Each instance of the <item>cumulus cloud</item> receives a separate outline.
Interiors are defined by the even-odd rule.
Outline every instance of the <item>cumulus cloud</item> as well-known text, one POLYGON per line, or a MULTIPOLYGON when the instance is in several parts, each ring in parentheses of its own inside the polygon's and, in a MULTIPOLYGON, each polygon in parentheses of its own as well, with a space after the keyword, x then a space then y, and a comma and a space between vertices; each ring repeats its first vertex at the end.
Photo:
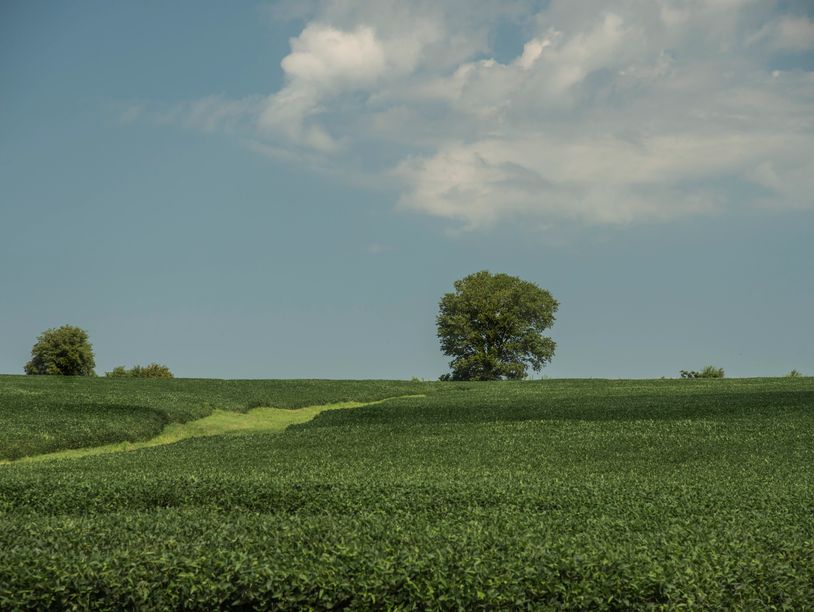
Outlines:
POLYGON ((341 166, 348 176, 389 176, 400 209, 447 219, 465 228, 482 228, 512 217, 529 217, 546 224, 565 219, 589 223, 621 223, 663 221, 686 215, 709 214, 744 206, 811 207, 814 179, 814 75, 810 59, 778 68, 774 58, 814 49, 814 23, 806 16, 765 0, 612 0, 600 4, 553 0, 540 7, 522 0, 492 0, 400 3, 393 0, 317 0, 298 10, 306 23, 281 61, 285 82, 278 91, 244 100, 206 99, 186 109, 188 118, 205 129, 244 127, 251 146, 312 164, 341 166))
MULTIPOLYGON (((327 2, 315 20, 309 23, 298 36, 291 39, 291 52, 280 61, 287 82, 282 89, 269 97, 258 121, 259 130, 285 137, 293 145, 299 145, 325 152, 335 152, 343 147, 342 139, 332 135, 317 119, 320 115, 330 114, 332 105, 341 104, 342 97, 355 93, 370 94, 412 74, 426 57, 425 52, 444 38, 447 32, 443 22, 443 15, 427 6, 424 11, 409 11, 402 3, 382 1, 375 3, 327 2)), ((471 53, 471 47, 466 46, 466 54, 471 53)))
POLYGON ((387 61, 384 50, 373 29, 362 24, 351 31, 343 31, 329 25, 314 23, 307 26, 298 37, 291 39, 291 53, 280 62, 288 83, 283 89, 268 98, 258 120, 258 125, 262 131, 281 133, 294 143, 299 143, 323 152, 332 152, 339 148, 339 144, 319 125, 306 123, 309 117, 319 113, 321 103, 327 97, 342 91, 360 89, 374 85, 387 69, 387 61))
POLYGON ((347 83, 353 85, 362 85, 371 83, 382 74, 386 65, 384 51, 372 28, 364 25, 358 26, 354 31, 344 32, 328 25, 318 24, 309 24, 299 36, 291 41, 292 52, 282 60, 281 65, 287 76, 303 83, 311 83, 318 87, 330 87, 335 84, 347 83))

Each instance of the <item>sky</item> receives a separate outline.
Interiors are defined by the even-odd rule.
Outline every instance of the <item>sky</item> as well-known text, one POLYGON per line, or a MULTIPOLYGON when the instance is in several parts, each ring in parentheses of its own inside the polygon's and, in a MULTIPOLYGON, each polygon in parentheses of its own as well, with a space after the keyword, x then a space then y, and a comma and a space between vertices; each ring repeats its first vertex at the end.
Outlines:
POLYGON ((0 4, 0 373, 20 373, 40 332, 69 323, 89 331, 99 374, 119 365, 166 363, 177 376, 231 378, 436 378, 448 369, 435 332, 438 302, 455 280, 482 269, 516 275, 549 290, 561 304, 550 336, 558 343, 552 363, 534 377, 661 378, 714 363, 732 376, 778 376, 793 368, 814 376, 814 4, 807 0, 609 0, 605 2, 498 0, 314 0, 291 2, 8 2, 0 4))

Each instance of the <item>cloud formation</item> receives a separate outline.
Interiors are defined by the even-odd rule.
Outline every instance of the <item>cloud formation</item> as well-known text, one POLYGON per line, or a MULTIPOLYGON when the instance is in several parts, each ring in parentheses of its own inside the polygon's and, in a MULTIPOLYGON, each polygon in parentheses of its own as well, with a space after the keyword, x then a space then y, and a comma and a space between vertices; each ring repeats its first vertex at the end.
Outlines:
POLYGON ((762 27, 751 40, 755 42, 766 44, 771 51, 790 52, 798 52, 805 51, 814 47, 814 21, 804 16, 794 17, 796 16, 783 15, 762 27))
POLYGON ((208 127, 244 114, 254 126, 247 138, 282 151, 300 152, 300 159, 329 160, 350 172, 387 175, 399 191, 399 208, 448 219, 465 228, 485 227, 510 217, 617 224, 668 220, 679 216, 758 206, 812 208, 814 181, 814 24, 804 6, 763 0, 612 0, 601 4, 553 0, 541 9, 521 0, 494 0, 402 3, 391 0, 329 0, 308 4, 305 25, 280 63, 286 79, 281 89, 257 100, 199 102, 197 122, 208 127))
POLYGON ((266 132, 281 133, 292 141, 328 153, 336 151, 340 145, 317 123, 307 124, 308 118, 319 113, 321 102, 343 91, 364 90, 373 87, 388 68, 385 52, 372 27, 361 25, 350 31, 343 31, 329 25, 313 23, 307 26, 298 37, 291 39, 292 52, 280 62, 288 83, 284 88, 269 98, 259 118, 259 127, 266 132))

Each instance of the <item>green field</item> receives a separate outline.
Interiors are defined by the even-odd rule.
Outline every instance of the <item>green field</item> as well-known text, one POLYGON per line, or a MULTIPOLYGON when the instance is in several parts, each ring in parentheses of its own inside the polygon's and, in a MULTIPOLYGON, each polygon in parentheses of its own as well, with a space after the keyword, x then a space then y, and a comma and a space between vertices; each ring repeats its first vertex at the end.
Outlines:
POLYGON ((13 461, 0 468, 0 609, 126 609, 479 608, 807 608, 814 596, 814 378, 783 379, 614 381, 549 380, 536 382, 458 383, 66 379, 0 376, 0 458, 15 459, 61 450, 156 438, 167 425, 194 428, 210 414, 230 423, 229 411, 265 422, 256 407, 299 409, 308 406, 398 398, 361 407, 313 412, 312 419, 277 433, 252 424, 235 433, 191 438, 167 445, 63 460, 13 461))
POLYGON ((241 381, 181 379, 125 379, 52 376, 48 377, 0 376, 0 461, 65 449, 88 447, 114 442, 146 440, 158 434, 167 424, 188 422, 211 414, 214 409, 244 413, 255 407, 299 408, 306 406, 353 401, 364 402, 402 395, 422 393, 431 385, 398 381, 271 381, 253 380, 241 381))

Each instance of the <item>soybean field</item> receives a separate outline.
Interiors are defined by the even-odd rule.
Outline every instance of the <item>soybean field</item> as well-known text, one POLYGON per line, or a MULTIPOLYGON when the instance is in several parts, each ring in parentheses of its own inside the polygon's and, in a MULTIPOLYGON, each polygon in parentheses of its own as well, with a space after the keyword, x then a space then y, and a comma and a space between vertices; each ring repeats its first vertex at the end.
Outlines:
POLYGON ((155 380, 1 376, 0 383, 0 524, 0 609, 541 609, 806 608, 814 597, 814 379, 632 380, 551 380, 520 382, 276 381, 155 380), (205 421, 213 425, 177 442, 139 448, 170 428, 189 429, 205 421), (82 455, 84 449, 106 446, 105 453, 82 455), (285 429, 270 427, 289 411, 285 429))

